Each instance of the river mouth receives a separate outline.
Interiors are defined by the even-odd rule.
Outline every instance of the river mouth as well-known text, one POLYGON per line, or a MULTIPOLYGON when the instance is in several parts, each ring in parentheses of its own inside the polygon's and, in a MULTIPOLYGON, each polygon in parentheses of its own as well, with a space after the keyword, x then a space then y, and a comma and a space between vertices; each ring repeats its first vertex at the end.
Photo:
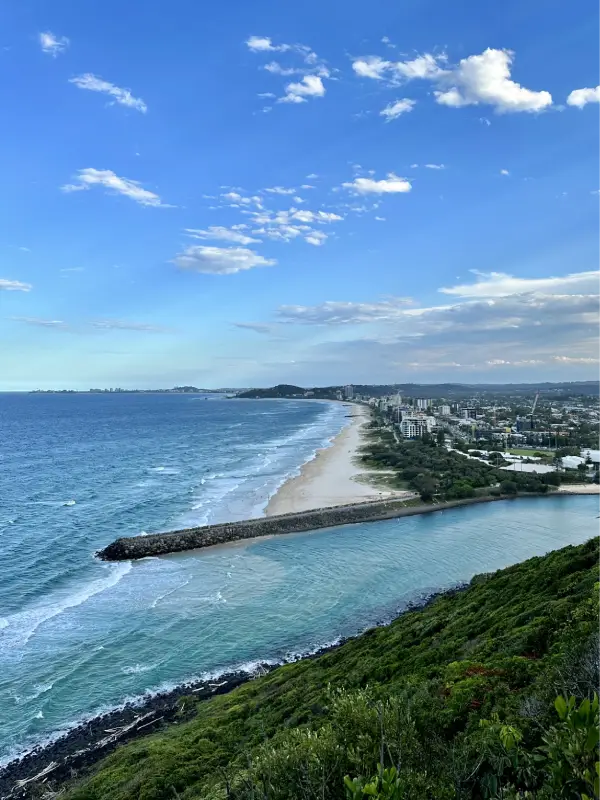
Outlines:
POLYGON ((2 691, 6 697, 0 729, 4 761, 90 717, 152 692, 164 692, 202 676, 230 672, 237 666, 250 663, 276 663, 350 636, 390 618, 409 603, 430 593, 468 581, 475 574, 495 570, 560 547, 584 542, 597 533, 598 499, 566 496, 558 498, 525 498, 516 503, 503 501, 408 518, 360 524, 247 542, 244 547, 223 547, 166 558, 97 565, 101 573, 95 581, 66 593, 57 606, 30 609, 28 617, 6 626, 0 634, 13 637, 13 647, 2 649, 2 691))

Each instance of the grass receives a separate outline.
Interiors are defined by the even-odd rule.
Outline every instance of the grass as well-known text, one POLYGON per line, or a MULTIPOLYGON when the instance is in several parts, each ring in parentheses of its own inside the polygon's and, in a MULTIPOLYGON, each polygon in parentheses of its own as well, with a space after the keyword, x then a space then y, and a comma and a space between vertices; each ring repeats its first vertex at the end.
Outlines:
POLYGON ((531 457, 538 453, 546 459, 551 460, 555 457, 555 453, 552 451, 547 451, 532 449, 522 449, 517 448, 513 449, 509 449, 508 452, 514 455, 519 455, 527 457, 531 457))
MULTIPOLYGON (((343 775, 375 774, 382 753, 386 761, 401 750, 402 800, 450 800, 501 797, 488 787, 507 787, 516 781, 536 781, 543 788, 550 779, 540 764, 520 774, 502 754, 499 736, 516 729, 522 745, 532 749, 541 744, 541 737, 551 724, 553 699, 561 690, 584 694, 588 691, 583 665, 598 623, 594 589, 597 580, 598 540, 566 548, 495 573, 475 577, 464 591, 442 595, 422 609, 405 613, 387 627, 375 628, 320 657, 283 666, 224 695, 195 704, 194 718, 121 747, 60 797, 64 800, 210 800, 322 798, 344 800, 343 775)), ((531 798, 581 797, 577 794, 556 794, 550 789, 531 798)))

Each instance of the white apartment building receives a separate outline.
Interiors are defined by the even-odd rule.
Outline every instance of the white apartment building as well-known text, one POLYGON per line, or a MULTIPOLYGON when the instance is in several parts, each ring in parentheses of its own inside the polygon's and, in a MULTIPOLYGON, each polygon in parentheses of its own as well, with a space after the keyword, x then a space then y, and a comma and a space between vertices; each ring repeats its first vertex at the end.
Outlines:
POLYGON ((416 405, 417 409, 422 410, 426 410, 432 405, 432 401, 430 399, 426 398, 417 398, 416 401, 416 405))
POLYGON ((440 408, 440 414, 443 416, 450 416, 451 413, 451 409, 449 405, 442 405, 440 408))
POLYGON ((430 433, 436 423, 434 417, 429 417, 414 415, 404 415, 400 423, 400 429, 404 438, 413 439, 420 438, 426 433, 430 433))
POLYGON ((346 399, 353 399, 354 395, 353 385, 347 385, 345 386, 344 387, 344 395, 346 399))

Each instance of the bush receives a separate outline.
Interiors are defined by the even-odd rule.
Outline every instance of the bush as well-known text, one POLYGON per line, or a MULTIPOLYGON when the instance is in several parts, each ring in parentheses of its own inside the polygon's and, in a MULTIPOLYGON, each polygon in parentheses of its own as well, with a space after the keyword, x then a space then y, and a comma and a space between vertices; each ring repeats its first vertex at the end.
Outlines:
POLYGON ((517 484, 513 481, 507 480, 503 480, 500 485, 500 490, 502 494, 509 495, 517 495, 517 484))
POLYGON ((446 498, 451 499, 464 499, 472 497, 475 495, 475 491, 472 485, 467 482, 463 481, 454 483, 446 492, 446 498))

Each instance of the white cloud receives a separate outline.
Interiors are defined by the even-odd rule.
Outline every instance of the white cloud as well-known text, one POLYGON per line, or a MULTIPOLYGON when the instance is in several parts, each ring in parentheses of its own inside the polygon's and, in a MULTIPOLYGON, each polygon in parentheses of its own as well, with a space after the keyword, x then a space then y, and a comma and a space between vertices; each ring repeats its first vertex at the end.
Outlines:
POLYGON ((343 217, 333 212, 325 212, 320 210, 316 212, 305 210, 299 210, 292 208, 289 213, 291 218, 303 222, 319 222, 326 223, 343 220, 343 217))
POLYGON ((562 364, 597 364, 599 359, 591 357, 580 357, 558 356, 553 356, 552 359, 553 361, 558 362, 562 364))
POLYGON ((397 319, 412 301, 408 298, 398 297, 392 297, 377 303, 371 303, 328 301, 316 306, 285 305, 278 308, 277 315, 281 322, 293 324, 333 325, 361 324, 373 322, 386 321, 397 319))
POLYGON ((219 226, 209 226, 207 230, 199 229, 185 229, 186 233, 193 238, 200 239, 208 239, 225 241, 245 245, 259 242, 260 240, 249 236, 243 233, 238 229, 219 226))
MULTIPOLYGON (((497 113, 520 112, 540 112, 553 104, 550 92, 529 90, 512 80, 511 71, 514 55, 513 51, 488 48, 482 53, 462 59, 457 66, 448 66, 446 54, 435 55, 426 53, 408 61, 389 61, 376 56, 368 56, 354 60, 352 65, 355 73, 361 77, 385 81, 389 86, 417 79, 430 81, 439 88, 434 92, 438 104, 456 107, 471 105, 491 105, 497 113)), ((484 124, 489 124, 489 120, 482 118, 484 124)), ((594 90, 579 90, 585 92, 594 90)))
POLYGON ((60 188, 65 192, 72 192, 86 190, 95 185, 102 186, 114 193, 123 195, 144 206, 161 207, 172 207, 163 203, 157 194, 143 188, 138 181, 120 177, 110 170, 99 170, 92 168, 86 168, 79 171, 75 179, 77 183, 67 184, 60 188))
POLYGON ((205 274, 228 275, 251 269, 255 267, 272 266, 278 263, 273 259, 267 259, 252 250, 243 247, 225 248, 206 246, 193 246, 184 250, 183 253, 177 254, 173 261, 179 268, 205 274))
POLYGON ((288 76, 305 73, 305 68, 284 67, 277 62, 273 61, 263 66, 263 69, 273 74, 276 74, 282 76, 288 76))
POLYGON ((328 237, 324 232, 320 231, 312 231, 305 237, 305 241, 310 244, 316 246, 320 246, 324 244, 328 237))
POLYGON ((438 170, 442 170, 446 169, 444 164, 439 164, 429 163, 424 165, 426 169, 438 170))
POLYGON ((121 88, 90 73, 88 73, 69 79, 69 82, 77 86, 78 88, 102 93, 114 98, 114 102, 136 110, 142 113, 147 113, 147 107, 144 101, 140 98, 134 97, 129 89, 121 88))
POLYGON ((596 103, 600 102, 600 85, 595 88, 583 88, 572 91, 568 96, 566 101, 568 105, 577 107, 581 109, 582 108, 589 103, 596 103))
POLYGON ((380 116, 385 116, 387 123, 405 113, 411 112, 416 104, 415 100, 404 98, 405 99, 398 100, 389 104, 380 112, 380 116))
POLYGON ((379 80, 383 80, 385 74, 391 67, 393 63, 376 56, 369 56, 357 59, 352 63, 352 67, 355 73, 360 77, 364 77, 379 80))
POLYGON ((91 322, 90 325, 96 329, 109 330, 124 330, 140 332, 147 332, 158 333, 165 332, 167 329, 151 324, 115 319, 105 319, 91 322))
POLYGON ((317 188, 313 185, 307 184, 302 184, 300 188, 304 190, 308 190, 317 188))
POLYGON ((431 79, 441 75, 444 71, 440 66, 438 62, 445 62, 446 58, 445 54, 436 56, 426 53, 412 60, 401 62, 397 62, 392 65, 394 71, 409 80, 414 79, 431 79))
POLYGON ((515 54, 509 50, 501 50, 488 48, 483 53, 462 59, 454 69, 441 72, 438 76, 442 84, 449 87, 435 92, 436 100, 439 104, 455 107, 484 104, 492 106, 497 113, 520 112, 539 112, 552 105, 552 97, 548 91, 533 91, 522 86, 511 79, 511 67, 515 54))
POLYGON ((511 370, 532 369, 529 380, 558 380, 561 367, 584 379, 598 363, 598 274, 593 272, 593 279, 587 287, 583 277, 540 278, 532 285, 507 285, 498 297, 472 297, 469 291, 462 291, 463 298, 452 298, 452 304, 418 308, 400 298, 386 298, 381 302, 351 302, 331 301, 313 306, 282 305, 276 312, 276 320, 282 324, 317 326, 337 326, 335 337, 330 334, 323 337, 311 332, 301 363, 309 365, 312 382, 340 383, 353 375, 356 382, 373 382, 373 374, 383 381, 397 380, 403 369, 436 370, 438 380, 457 380, 450 375, 456 370, 481 370, 478 380, 486 381, 486 370, 511 370), (360 336, 344 331, 343 326, 365 325, 360 336), (544 373, 536 368, 546 365, 544 373))
POLYGON ((251 36, 245 43, 252 52, 284 52, 290 50, 291 46, 287 44, 273 45, 272 40, 268 37, 251 36))
POLYGON ((600 271, 587 271, 568 275, 561 277, 533 278, 519 278, 503 273, 485 273, 475 272, 476 278, 476 283, 440 289, 441 293, 467 298, 497 298, 515 295, 534 293, 553 294, 598 293, 600 276, 600 271))
POLYGON ((22 322, 26 324, 39 327, 63 329, 67 327, 66 322, 59 320, 50 320, 32 317, 11 317, 12 320, 22 322))
POLYGON ((30 284, 15 280, 4 279, 0 279, 0 291, 19 291, 28 292, 32 289, 32 285, 30 284))
POLYGON ((39 33, 39 42, 43 52, 52 56, 55 57, 64 52, 68 47, 70 43, 69 39, 65 36, 59 37, 55 36, 52 32, 47 31, 39 33))
POLYGON ((439 64, 446 61, 446 54, 434 55, 426 53, 407 61, 391 61, 375 56, 368 56, 355 59, 352 64, 354 72, 360 77, 378 80, 383 80, 393 85, 415 79, 434 79, 445 71, 439 64))
POLYGON ((278 100, 278 102, 293 103, 305 103, 308 97, 320 97, 324 96, 326 91, 321 77, 314 75, 305 75, 300 82, 292 83, 288 84, 285 88, 285 95, 278 100))
POLYGON ((389 173, 386 179, 377 180, 370 178, 365 178, 357 177, 351 182, 342 183, 342 187, 352 190, 356 193, 361 194, 378 194, 405 193, 410 191, 412 187, 410 182, 406 179, 397 176, 393 173, 389 173))
MULTIPOLYGON (((257 53, 287 53, 296 57, 300 56, 303 62, 301 66, 293 66, 283 65, 277 61, 272 61, 266 64, 261 68, 273 75, 288 77, 294 75, 302 76, 301 81, 288 84, 285 88, 285 94, 276 102, 298 104, 306 102, 307 98, 324 96, 326 90, 322 82, 322 78, 330 78, 330 71, 325 62, 308 46, 301 44, 289 44, 283 43, 276 46, 269 37, 262 37, 252 36, 245 43, 251 51, 257 53)), ((267 106, 262 112, 272 111, 272 106, 267 106)))
POLYGON ((222 195, 222 198, 232 202, 233 207, 255 205, 258 209, 262 208, 262 199, 258 196, 243 196, 233 190, 222 195))
POLYGON ((500 171, 500 175, 505 176, 509 176, 510 174, 509 170, 505 169, 501 169, 500 171))
POLYGON ((242 329, 246 329, 251 330, 257 333, 264 334, 271 334, 273 326, 268 324, 260 323, 250 323, 234 322, 234 326, 242 329))
POLYGON ((274 187, 266 188, 265 191, 273 194, 284 195, 292 195, 296 193, 296 189, 292 188, 287 188, 279 186, 274 187))

